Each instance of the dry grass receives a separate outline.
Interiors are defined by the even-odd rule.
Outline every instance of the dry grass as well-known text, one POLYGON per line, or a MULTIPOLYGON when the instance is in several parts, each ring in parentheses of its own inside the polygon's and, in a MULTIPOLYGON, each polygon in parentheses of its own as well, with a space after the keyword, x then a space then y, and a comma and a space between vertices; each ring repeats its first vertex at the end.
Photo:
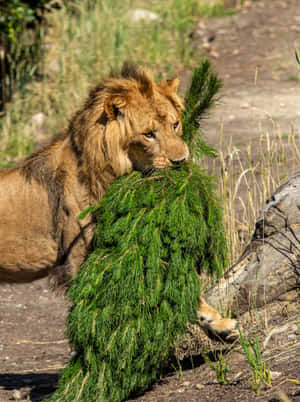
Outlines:
POLYGON ((251 237, 253 232, 256 220, 264 203, 282 182, 299 169, 300 157, 299 141, 292 128, 288 134, 283 135, 278 124, 274 124, 271 133, 259 133, 259 140, 241 149, 230 143, 225 149, 222 145, 222 126, 220 130, 220 147, 219 158, 212 162, 206 160, 206 167, 219 179, 218 183, 223 205, 225 226, 229 241, 230 258, 230 264, 234 263, 241 254, 251 237))

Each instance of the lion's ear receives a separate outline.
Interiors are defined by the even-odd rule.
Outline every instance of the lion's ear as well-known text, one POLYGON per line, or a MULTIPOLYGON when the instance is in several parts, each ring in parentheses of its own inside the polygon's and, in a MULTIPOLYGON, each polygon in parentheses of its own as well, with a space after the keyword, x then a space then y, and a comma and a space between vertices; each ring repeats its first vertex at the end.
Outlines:
POLYGON ((120 115, 123 115, 123 111, 126 106, 128 102, 126 98, 125 97, 117 96, 109 96, 104 102, 104 109, 107 116, 110 121, 117 119, 120 115))
POLYGON ((180 81, 178 77, 177 76, 170 80, 167 80, 167 83, 169 87, 172 92, 176 93, 179 87, 179 85, 180 81))

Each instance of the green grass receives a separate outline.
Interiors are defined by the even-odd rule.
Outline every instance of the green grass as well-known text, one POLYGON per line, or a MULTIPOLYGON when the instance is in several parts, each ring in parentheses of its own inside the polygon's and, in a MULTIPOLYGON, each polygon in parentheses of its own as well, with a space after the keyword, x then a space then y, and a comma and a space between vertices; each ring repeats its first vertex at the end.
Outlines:
POLYGON ((259 396, 261 387, 263 384, 271 387, 271 374, 269 366, 263 361, 261 349, 257 335, 255 341, 248 338, 239 330, 240 336, 240 343, 252 371, 252 376, 250 380, 251 385, 253 389, 257 396, 259 396))
POLYGON ((288 80, 291 81, 299 82, 300 81, 300 77, 295 75, 290 75, 292 76, 289 76, 288 80))
POLYGON ((208 355, 204 355, 204 360, 215 373, 216 374, 216 378, 219 384, 227 384, 231 383, 227 376, 230 371, 228 363, 228 356, 226 360, 223 355, 222 351, 218 352, 214 351, 216 352, 213 352, 213 356, 211 357, 208 355))
POLYGON ((72 13, 66 8, 55 10, 48 17, 49 26, 45 38, 45 58, 39 69, 42 73, 42 80, 29 83, 21 92, 15 94, 13 101, 7 105, 5 116, 0 123, 0 167, 6 166, 30 153, 36 141, 35 128, 30 126, 29 121, 34 114, 42 112, 47 116, 41 130, 50 138, 63 130, 66 126, 67 122, 82 103, 87 94, 89 88, 109 73, 113 69, 118 70, 125 60, 130 60, 153 69, 157 78, 170 77, 187 67, 192 68, 199 63, 199 54, 195 55, 190 36, 196 21, 202 16, 221 16, 227 13, 222 1, 213 6, 208 6, 205 0, 191 0, 184 2, 180 0, 154 0, 149 3, 143 0, 106 0, 94 2, 84 0, 74 5, 72 13), (131 22, 130 11, 136 8, 144 8, 158 14, 158 20, 149 22, 131 22))

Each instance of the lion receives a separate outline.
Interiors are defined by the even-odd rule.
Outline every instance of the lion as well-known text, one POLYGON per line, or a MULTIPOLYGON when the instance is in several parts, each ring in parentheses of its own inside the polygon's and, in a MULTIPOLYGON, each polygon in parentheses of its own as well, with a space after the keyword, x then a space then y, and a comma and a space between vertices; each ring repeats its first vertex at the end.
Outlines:
POLYGON ((90 250, 95 226, 94 218, 90 213, 83 219, 78 218, 81 211, 98 203, 111 183, 119 177, 128 173, 133 169, 146 172, 152 169, 159 169, 185 161, 190 154, 187 145, 182 139, 181 115, 183 108, 183 104, 177 93, 179 82, 177 78, 156 83, 149 71, 127 63, 123 68, 120 75, 112 75, 103 81, 92 90, 82 108, 71 118, 67 130, 55 139, 47 146, 29 156, 20 166, 0 172, 0 282, 27 282, 47 276, 56 288, 70 283, 90 250))

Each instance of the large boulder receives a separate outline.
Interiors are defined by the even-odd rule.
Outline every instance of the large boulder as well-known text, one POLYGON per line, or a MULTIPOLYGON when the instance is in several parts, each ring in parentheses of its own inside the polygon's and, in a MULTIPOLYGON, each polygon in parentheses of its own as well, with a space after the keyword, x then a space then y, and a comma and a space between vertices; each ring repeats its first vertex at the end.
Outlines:
POLYGON ((297 172, 282 184, 269 198, 265 203, 257 220, 254 233, 250 242, 237 262, 228 270, 223 278, 206 293, 207 302, 219 308, 229 305, 232 311, 240 314, 254 307, 259 307, 267 303, 283 298, 286 293, 299 287, 300 281, 300 172, 297 172))

